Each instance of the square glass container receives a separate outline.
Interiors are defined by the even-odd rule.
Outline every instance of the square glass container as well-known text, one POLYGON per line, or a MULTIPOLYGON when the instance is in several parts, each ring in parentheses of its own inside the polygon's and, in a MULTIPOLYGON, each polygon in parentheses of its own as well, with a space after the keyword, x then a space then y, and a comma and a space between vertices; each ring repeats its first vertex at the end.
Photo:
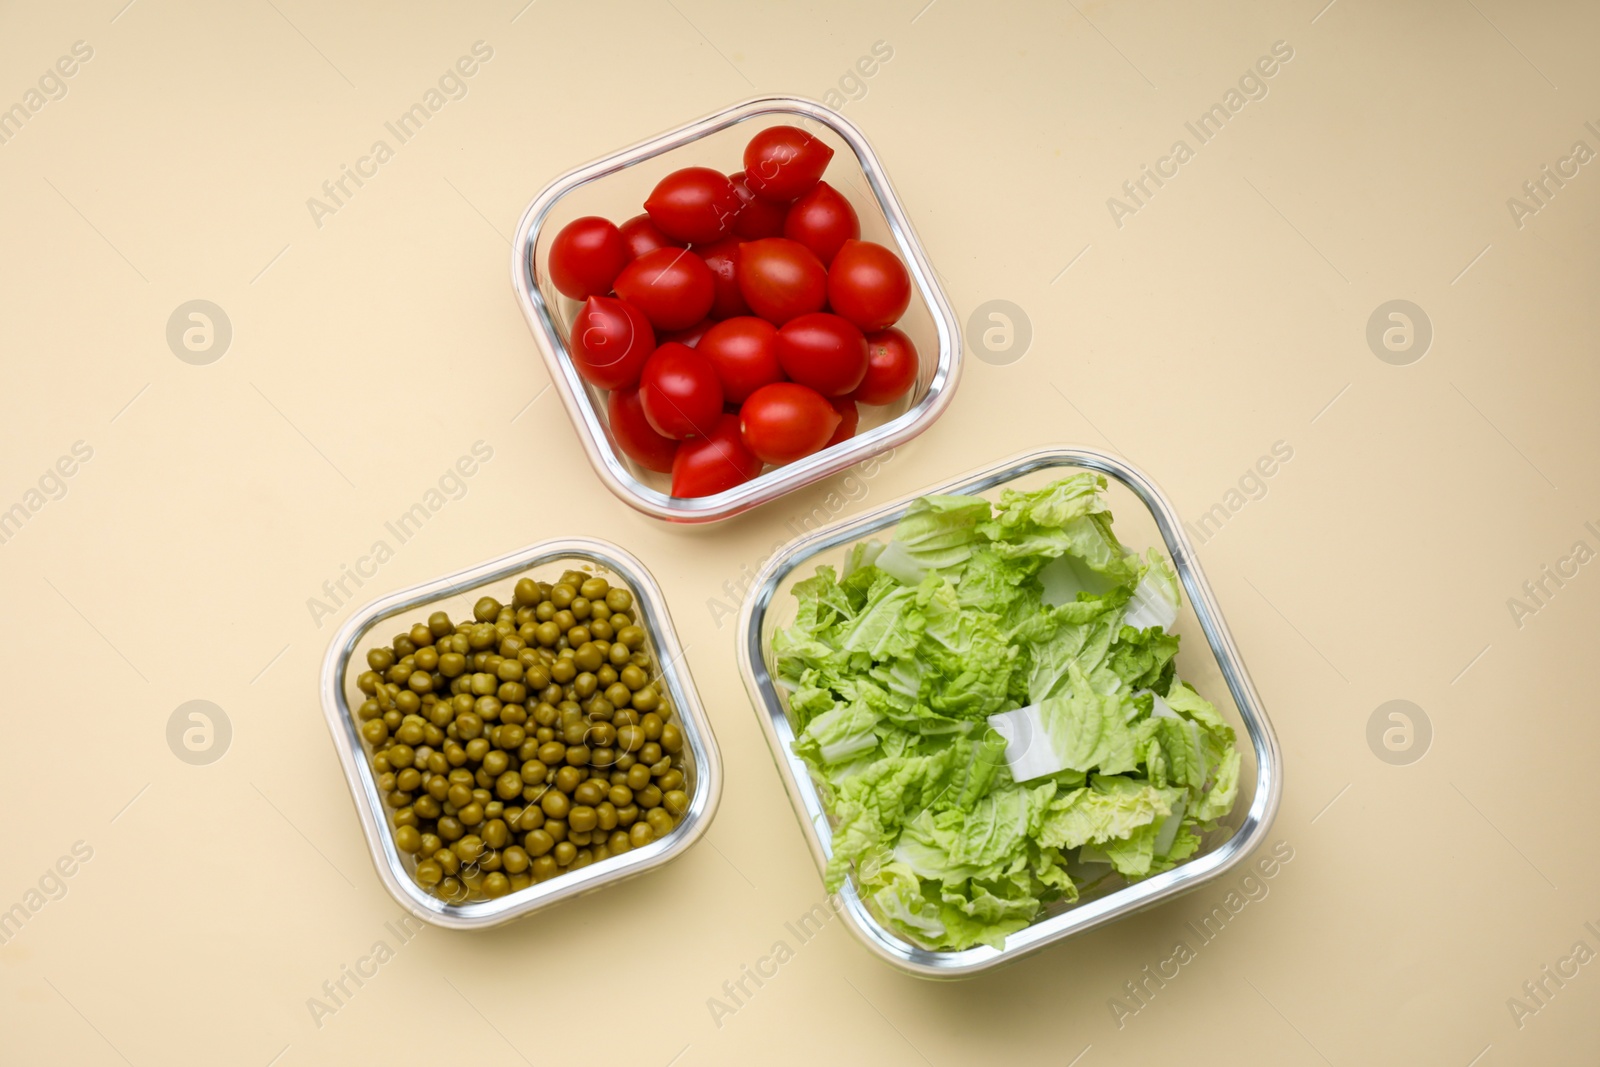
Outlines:
POLYGON ((706 830, 719 802, 722 776, 719 752, 688 670, 659 586, 636 558, 614 545, 598 539, 551 540, 381 598, 358 610, 331 639, 320 676, 323 709, 379 878, 402 907, 424 921, 447 928, 474 929, 497 925, 572 897, 585 894, 662 865, 686 851, 706 830), (453 619, 471 618, 474 601, 485 594, 504 600, 520 577, 549 580, 567 569, 581 570, 614 580, 633 594, 638 621, 646 632, 648 649, 672 702, 684 738, 683 767, 691 802, 669 835, 495 900, 449 903, 425 891, 411 876, 415 861, 395 848, 392 827, 352 711, 365 697, 356 686, 368 649, 387 644, 397 627, 403 629, 437 610, 446 610, 453 619))
POLYGON ((958 978, 980 973, 1215 880, 1246 859, 1261 842, 1276 814, 1281 792, 1281 754, 1271 726, 1174 509, 1144 474, 1119 459, 1090 449, 1054 448, 1024 454, 799 538, 774 554, 755 580, 741 610, 738 656, 745 683, 818 870, 824 870, 831 852, 832 826, 809 768, 793 752, 794 731, 784 690, 772 676, 771 638, 777 629, 791 625, 797 612, 791 589, 825 563, 840 569, 855 542, 891 531, 915 499, 929 494, 974 494, 996 499, 1000 489, 1032 490, 1076 471, 1095 471, 1108 477, 1107 497, 1120 540, 1133 551, 1162 543, 1180 578, 1186 595, 1174 631, 1185 638, 1177 663, 1178 674, 1212 702, 1238 733, 1242 759, 1236 807, 1193 856, 1171 870, 1130 884, 1111 874, 1083 889, 1078 903, 1054 905, 1030 926, 1008 937, 1002 949, 981 946, 959 951, 929 950, 882 923, 858 895, 853 877, 839 890, 846 926, 876 955, 907 973, 928 978, 958 978))
POLYGON ((614 494, 644 513, 673 522, 700 523, 729 518, 902 444, 924 430, 948 406, 961 369, 961 339, 958 323, 884 170, 863 134, 841 115, 817 103, 798 98, 772 97, 747 101, 618 152, 559 177, 533 199, 519 223, 510 258, 513 287, 557 391, 596 473, 614 494), (762 474, 751 481, 710 497, 671 497, 668 476, 643 469, 616 447, 608 432, 605 393, 583 382, 566 353, 571 324, 581 304, 557 292, 545 268, 550 243, 563 226, 581 216, 598 215, 620 223, 643 211, 642 204, 655 184, 669 173, 685 166, 710 166, 731 173, 742 168, 743 145, 761 128, 785 124, 801 126, 835 150, 824 178, 852 203, 861 221, 861 237, 896 250, 912 280, 912 301, 897 327, 910 337, 920 356, 920 370, 911 392, 893 405, 862 407, 860 429, 850 440, 762 474))

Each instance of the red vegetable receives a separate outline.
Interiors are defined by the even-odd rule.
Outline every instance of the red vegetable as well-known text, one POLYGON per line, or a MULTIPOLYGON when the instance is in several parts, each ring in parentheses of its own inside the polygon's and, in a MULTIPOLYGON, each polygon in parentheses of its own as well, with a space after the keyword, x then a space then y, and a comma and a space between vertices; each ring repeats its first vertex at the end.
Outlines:
POLYGON ((655 348, 655 337, 650 323, 639 310, 622 300, 612 297, 594 296, 589 298, 574 319, 570 337, 569 354, 575 368, 585 381, 604 389, 618 389, 630 387, 638 383, 643 368, 655 348))
POLYGON ((899 258, 889 249, 874 243, 847 239, 830 263, 826 296, 832 310, 865 331, 881 330, 893 324, 909 306, 911 287, 908 273, 899 258))
POLYGON ((776 352, 779 363, 789 378, 814 389, 825 396, 846 395, 860 385, 866 373, 868 361, 867 344, 861 332, 844 318, 826 313, 812 313, 795 318, 779 329, 776 340, 776 352))
POLYGON ((670 238, 653 223, 648 214, 641 214, 630 219, 621 224, 619 231, 627 244, 631 258, 635 259, 649 252, 664 248, 683 248, 685 243, 670 238))
POLYGON ((588 216, 574 220, 561 229, 552 242, 548 258, 549 275, 556 288, 566 296, 579 300, 609 293, 616 277, 631 258, 627 242, 616 225, 603 218, 588 216))
POLYGON ((670 173, 658 183, 644 205, 652 222, 669 237, 692 243, 712 242, 730 232, 735 218, 743 207, 743 203, 727 177, 720 172, 706 167, 688 167, 670 173))
POLYGON ((780 382, 760 387, 743 403, 739 416, 741 433, 747 446, 760 460, 775 464, 785 464, 816 452, 827 444, 841 420, 839 412, 815 390, 792 382, 780 382))
POLYGON ((859 411, 856 401, 847 397, 831 398, 830 402, 841 417, 838 426, 824 447, 830 447, 854 436, 859 424, 859 411))
POLYGON ((733 233, 744 239, 755 239, 782 236, 787 210, 787 203, 757 197, 750 190, 745 181, 744 171, 730 175, 730 181, 736 193, 744 202, 744 207, 734 222, 733 233))
POLYGON ((738 415, 722 414, 708 437, 683 442, 679 447, 672 465, 671 494, 676 497, 702 497, 725 491, 756 477, 761 472, 762 462, 745 446, 740 433, 738 415))
POLYGON ((638 387, 611 392, 608 401, 608 423, 611 436, 622 452, 648 470, 664 473, 670 472, 679 443, 656 432, 648 423, 641 404, 638 387))
POLYGON ((725 400, 739 404, 762 386, 782 380, 783 374, 776 355, 777 328, 765 320, 752 316, 740 316, 719 322, 706 331, 697 349, 711 361, 722 384, 725 400))
POLYGON ((715 292, 711 313, 714 318, 723 319, 749 314, 749 309, 740 291, 736 275, 736 258, 741 243, 736 237, 728 237, 707 245, 698 246, 694 249, 705 262, 713 277, 715 292))
POLYGON ((825 304, 827 297, 827 271, 811 251, 797 242, 783 238, 768 238, 746 242, 739 248, 736 260, 736 275, 740 291, 752 311, 778 326, 802 314, 819 311, 825 304))
POLYGON ((715 319, 707 318, 694 325, 685 329, 667 332, 658 336, 658 343, 676 342, 696 349, 708 330, 715 324, 715 319))
POLYGON ((868 365, 864 379, 850 396, 861 403, 880 405, 897 400, 911 389, 915 382, 919 368, 918 355, 910 339, 901 331, 893 327, 867 335, 868 365))
POLYGON ((676 439, 707 436, 722 414, 723 398, 721 384, 711 363, 704 355, 682 344, 670 342, 658 347, 645 365, 641 377, 641 401, 647 421, 659 434, 676 439))
POLYGON ((789 206, 784 225, 783 235, 804 245, 813 252, 824 265, 829 264, 846 240, 860 238, 859 218, 848 200, 823 180, 789 206))
POLYGON ((664 248, 649 252, 631 262, 617 277, 615 287, 617 295, 640 309, 658 330, 676 330, 688 328, 707 316, 714 301, 715 287, 713 276, 703 260, 687 249, 664 248))
POLYGON ((758 132, 747 145, 744 154, 746 184, 758 197, 789 202, 807 192, 821 177, 833 155, 833 150, 813 135, 794 126, 774 126, 758 132))

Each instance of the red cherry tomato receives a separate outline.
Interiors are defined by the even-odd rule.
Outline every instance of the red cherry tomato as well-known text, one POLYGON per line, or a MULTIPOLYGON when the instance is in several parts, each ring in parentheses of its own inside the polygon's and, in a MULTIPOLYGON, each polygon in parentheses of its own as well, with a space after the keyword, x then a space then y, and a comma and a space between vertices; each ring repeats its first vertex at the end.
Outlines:
POLYGON ((817 184, 789 207, 784 225, 783 235, 806 246, 825 264, 829 264, 846 240, 860 238, 860 228, 857 214, 846 198, 825 181, 817 184))
POLYGON ((788 377, 829 397, 847 394, 860 385, 867 371, 868 358, 866 341, 860 330, 843 318, 829 313, 812 313, 795 318, 779 329, 776 338, 776 353, 780 365, 788 377))
POLYGON ((711 314, 714 318, 723 319, 749 314, 749 309, 739 289, 736 274, 736 258, 741 242, 735 237, 728 237, 708 245, 698 246, 694 249, 702 258, 713 275, 715 291, 711 314))
POLYGON ((653 223, 648 214, 641 214, 624 222, 618 229, 627 244, 631 259, 636 259, 652 251, 664 248, 685 248, 685 243, 670 238, 653 223))
POLYGON ((664 333, 658 337, 658 343, 675 342, 696 348, 707 331, 715 324, 715 319, 707 318, 691 327, 681 330, 664 333))
POLYGON ((746 146, 743 159, 747 185, 758 197, 781 201, 793 200, 808 191, 820 179, 833 155, 833 149, 806 131, 792 126, 774 126, 758 132, 746 146))
POLYGON ((907 335, 894 327, 867 335, 868 355, 868 367, 864 379, 851 395, 857 402, 877 405, 888 404, 908 392, 915 383, 919 367, 919 359, 914 346, 907 335))
POLYGON ((575 368, 585 381, 604 389, 628 388, 638 383, 643 367, 655 348, 655 336, 649 321, 637 308, 620 299, 603 296, 591 296, 573 319, 568 352, 575 368))
POLYGON ((740 246, 736 260, 736 275, 741 293, 752 311, 779 326, 797 316, 821 310, 827 300, 827 271, 811 251, 797 242, 783 238, 768 238, 746 242, 740 246))
POLYGON ((677 439, 707 436, 722 414, 722 388, 713 365, 704 355, 684 345, 670 342, 657 348, 645 365, 641 377, 640 391, 643 410, 649 425, 665 437, 677 439))
POLYGON ((749 189, 745 181, 744 171, 740 171, 729 176, 736 193, 744 202, 744 207, 734 222, 733 234, 745 239, 757 239, 782 235, 787 208, 786 203, 756 197, 749 189))
POLYGON ((670 473, 675 454, 679 446, 678 442, 657 433, 649 424, 644 413, 638 387, 613 391, 608 398, 608 424, 611 437, 622 452, 646 469, 662 473, 670 473))
POLYGON ((764 386, 754 392, 742 405, 739 416, 741 433, 747 448, 765 463, 787 464, 817 451, 826 445, 841 421, 840 413, 823 397, 813 389, 793 382, 780 382, 764 386))
POLYGON ((766 320, 752 316, 740 316, 716 323, 703 336, 697 350, 710 359, 722 384, 725 400, 738 405, 762 386, 783 380, 783 373, 777 358, 775 344, 778 329, 766 320))
POLYGON ((686 441, 679 446, 672 467, 671 494, 676 497, 700 497, 719 493, 750 480, 760 473, 763 463, 744 445, 739 428, 739 416, 731 414, 722 414, 708 437, 686 441))
POLYGON ((688 328, 707 316, 715 299, 715 280, 703 259, 686 249, 666 248, 649 252, 630 263, 617 277, 614 287, 618 296, 639 308, 658 330, 676 330, 688 328))
POLYGON ((879 244, 847 239, 831 262, 828 280, 828 300, 832 310, 866 331, 880 330, 893 324, 909 306, 911 291, 910 279, 905 267, 893 251, 879 244))
POLYGON ((552 242, 548 258, 549 275, 556 288, 565 295, 577 300, 585 300, 591 296, 608 294, 616 277, 631 257, 627 243, 619 229, 610 221, 600 217, 586 216, 574 220, 561 229, 552 242))
POLYGON ((840 423, 824 447, 830 447, 849 439, 855 435, 859 424, 859 411, 856 401, 847 397, 840 397, 829 400, 840 417, 840 423))
POLYGON ((730 232, 735 218, 743 206, 729 179, 721 172, 704 167, 688 167, 672 172, 659 182, 644 205, 652 222, 669 237, 692 243, 712 242, 730 232))

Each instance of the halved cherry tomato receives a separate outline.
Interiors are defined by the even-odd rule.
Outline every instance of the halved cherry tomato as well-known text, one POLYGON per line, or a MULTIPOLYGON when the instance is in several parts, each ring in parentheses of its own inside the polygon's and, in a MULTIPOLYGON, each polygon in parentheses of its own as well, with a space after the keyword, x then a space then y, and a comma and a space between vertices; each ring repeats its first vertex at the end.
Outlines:
POLYGON ((843 318, 829 313, 812 313, 795 318, 780 328, 776 338, 776 353, 780 366, 792 380, 808 386, 827 397, 847 394, 860 385, 867 371, 868 358, 866 341, 860 330, 843 318))
POLYGON ((743 159, 747 185, 758 197, 781 201, 790 201, 804 194, 820 179, 833 155, 833 149, 808 132, 793 126, 774 126, 758 132, 746 146, 743 159))
POLYGON ((790 206, 785 219, 783 235, 804 245, 812 251, 824 265, 829 264, 846 240, 860 238, 860 228, 857 214, 846 198, 825 181, 821 181, 790 206))
POLYGON ((573 220, 560 230, 552 242, 548 257, 549 275, 556 288, 565 295, 577 300, 585 300, 592 296, 608 294, 616 277, 631 257, 627 242, 616 225, 603 217, 587 216, 573 220))
POLYGON ((693 248, 707 264, 713 276, 715 292, 711 315, 718 320, 749 314, 749 309, 739 289, 736 274, 736 256, 741 243, 737 237, 728 237, 710 244, 693 248))
POLYGON ((652 251, 664 248, 683 248, 686 244, 669 237, 652 222, 648 214, 641 214, 626 221, 620 225, 619 230, 627 244, 631 258, 636 259, 652 251))
POLYGON ((736 275, 741 293, 752 311, 779 326, 797 316, 821 310, 827 300, 827 272, 820 260, 805 246, 785 238, 768 238, 742 243, 736 258, 736 275))
POLYGON ((657 348, 645 365, 640 378, 641 403, 648 423, 660 434, 675 439, 707 436, 722 414, 723 398, 721 384, 711 363, 704 355, 682 344, 670 342, 657 348))
POLYGON ((670 472, 679 443, 658 433, 649 424, 644 413, 638 388, 613 390, 608 399, 608 426, 612 437, 620 450, 648 470, 664 473, 670 472))
POLYGON ((909 306, 911 291, 910 279, 905 267, 893 251, 881 245, 857 240, 846 240, 830 264, 828 278, 828 298, 831 309, 865 331, 881 330, 893 324, 909 306))
POLYGON ((840 422, 825 447, 830 447, 854 436, 859 424, 859 411, 856 401, 848 397, 836 397, 829 400, 840 417, 840 422))
POLYGON ((744 171, 740 171, 729 176, 736 193, 744 202, 744 207, 734 222, 733 234, 745 239, 757 239, 782 235, 787 209, 787 203, 757 197, 749 189, 745 181, 744 171))
POLYGON ((655 336, 650 323, 638 308, 614 297, 591 296, 574 318, 570 336, 569 354, 575 368, 585 381, 604 389, 628 388, 638 383, 643 367, 655 349, 655 336))
POLYGON ((722 413, 709 436, 687 441, 679 446, 672 465, 671 494, 676 497, 700 497, 719 493, 750 480, 760 474, 762 463, 743 442, 739 428, 739 416, 722 413))
POLYGON ((728 319, 710 326, 696 349, 710 359, 722 384, 725 400, 739 405, 759 387, 783 380, 783 373, 777 358, 775 344, 778 329, 764 319, 747 315, 728 319))
POLYGON ((709 317, 694 325, 682 330, 672 331, 662 334, 658 338, 658 343, 675 342, 696 348, 705 334, 715 323, 714 319, 709 317))
POLYGON ((721 172, 704 167, 687 167, 670 173, 657 184, 644 205, 652 222, 669 237, 692 243, 712 242, 730 232, 735 218, 743 206, 729 179, 721 172))
POLYGON ((901 331, 893 327, 867 335, 868 355, 868 367, 864 379, 850 396, 861 403, 878 405, 890 403, 908 392, 915 383, 919 367, 918 355, 909 337, 901 331))
POLYGON ((785 464, 816 452, 827 444, 841 420, 839 412, 814 389, 792 382, 779 382, 764 386, 752 393, 741 407, 739 416, 741 433, 745 443, 756 456, 767 463, 785 464))
POLYGON ((663 248, 644 254, 626 266, 615 281, 615 289, 618 296, 639 308, 657 329, 676 330, 688 328, 707 316, 716 295, 713 276, 703 260, 687 249, 663 248))

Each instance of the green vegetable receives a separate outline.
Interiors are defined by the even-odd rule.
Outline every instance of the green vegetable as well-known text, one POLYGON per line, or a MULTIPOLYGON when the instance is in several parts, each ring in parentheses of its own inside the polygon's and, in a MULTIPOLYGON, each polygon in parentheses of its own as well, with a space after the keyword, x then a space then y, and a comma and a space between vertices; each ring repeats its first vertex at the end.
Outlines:
POLYGON ((1153 550, 1143 559, 1119 543, 1103 500, 1104 478, 1082 472, 1032 492, 1002 491, 997 505, 977 496, 931 496, 912 504, 888 542, 855 545, 842 576, 827 566, 795 586, 797 620, 772 638, 776 675, 787 690, 796 733, 794 750, 812 769, 833 822, 832 854, 825 878, 832 890, 850 876, 884 921, 907 936, 938 950, 993 945, 1079 895, 1072 870, 1090 879, 1111 868, 1130 881, 1169 869, 1191 856, 1234 803, 1240 765, 1233 732, 1209 702, 1175 676, 1179 639, 1156 620, 1175 618, 1180 586, 1169 563, 1153 550), (1025 782, 1014 782, 1006 762, 1006 740, 986 722, 989 716, 1035 705, 1061 771, 1025 782))

